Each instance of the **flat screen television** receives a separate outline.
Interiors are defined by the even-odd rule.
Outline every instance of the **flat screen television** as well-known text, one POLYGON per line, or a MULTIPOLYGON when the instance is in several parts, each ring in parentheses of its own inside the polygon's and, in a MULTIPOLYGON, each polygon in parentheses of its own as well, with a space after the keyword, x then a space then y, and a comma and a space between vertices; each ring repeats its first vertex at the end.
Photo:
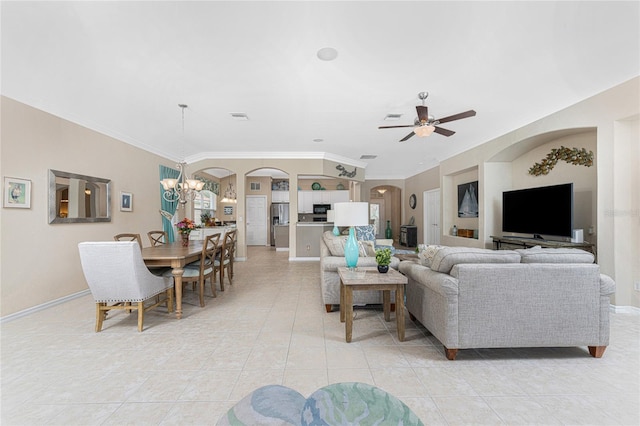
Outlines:
POLYGON ((571 237, 573 228, 573 183, 531 188, 503 192, 502 231, 515 233, 530 234, 535 238, 542 238, 542 236, 571 237))

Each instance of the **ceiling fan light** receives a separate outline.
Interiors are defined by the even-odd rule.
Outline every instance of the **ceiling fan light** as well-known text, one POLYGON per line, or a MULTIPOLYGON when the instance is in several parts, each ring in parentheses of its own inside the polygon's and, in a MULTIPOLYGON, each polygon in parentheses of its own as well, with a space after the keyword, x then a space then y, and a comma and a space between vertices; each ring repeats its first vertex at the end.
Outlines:
POLYGON ((415 128, 414 131, 415 134, 420 137, 427 137, 433 133, 435 129, 435 126, 431 125, 423 125, 425 126, 420 126, 415 128))

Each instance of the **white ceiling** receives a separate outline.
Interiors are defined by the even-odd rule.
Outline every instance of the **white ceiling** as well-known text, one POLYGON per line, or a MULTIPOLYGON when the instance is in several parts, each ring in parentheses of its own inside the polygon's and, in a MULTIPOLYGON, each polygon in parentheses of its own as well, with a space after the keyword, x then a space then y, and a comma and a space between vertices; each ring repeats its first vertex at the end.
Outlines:
POLYGON ((205 158, 254 157, 327 157, 366 167, 366 179, 406 178, 430 168, 449 157, 490 140, 632 78, 640 74, 640 17, 638 1, 436 2, 242 2, 2 2, 2 94, 171 159, 193 161, 205 158), (413 124, 421 90, 431 93, 425 104, 436 118, 475 108, 477 116, 441 126, 458 132, 449 138, 437 134, 398 143, 411 129, 377 129, 378 125, 413 124), (334 47, 339 55, 334 61, 320 61, 315 53, 323 47, 334 47), (183 140, 179 103, 187 104, 183 140), (403 114, 397 123, 382 120, 389 113, 403 114), (229 113, 247 113, 249 121, 235 121, 229 113), (376 160, 359 160, 363 154, 378 155, 376 160))

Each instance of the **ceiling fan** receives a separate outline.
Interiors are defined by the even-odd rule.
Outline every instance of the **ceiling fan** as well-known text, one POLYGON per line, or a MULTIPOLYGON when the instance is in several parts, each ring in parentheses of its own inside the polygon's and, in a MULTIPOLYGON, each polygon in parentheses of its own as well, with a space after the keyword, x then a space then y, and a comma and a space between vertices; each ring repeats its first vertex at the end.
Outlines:
POLYGON ((437 125, 448 122, 470 117, 477 115, 475 111, 471 110, 442 118, 436 119, 432 116, 428 115, 428 107, 424 105, 425 100, 428 96, 428 92, 421 92, 417 95, 422 101, 422 106, 416 106, 417 115, 418 115, 413 125, 379 126, 379 129, 394 128, 399 128, 414 127, 414 130, 399 141, 403 142, 415 135, 422 137, 428 136, 434 132, 448 137, 454 134, 456 132, 436 126, 437 125))

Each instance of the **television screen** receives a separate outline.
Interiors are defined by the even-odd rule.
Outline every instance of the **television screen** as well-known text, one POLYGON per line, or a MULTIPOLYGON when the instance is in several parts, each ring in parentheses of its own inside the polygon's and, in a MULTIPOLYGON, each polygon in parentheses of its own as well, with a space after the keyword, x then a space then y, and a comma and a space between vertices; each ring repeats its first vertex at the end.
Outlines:
POLYGON ((538 239, 543 235, 552 236, 571 237, 573 228, 573 183, 508 191, 503 192, 503 204, 502 227, 503 232, 507 232, 531 234, 538 239))

